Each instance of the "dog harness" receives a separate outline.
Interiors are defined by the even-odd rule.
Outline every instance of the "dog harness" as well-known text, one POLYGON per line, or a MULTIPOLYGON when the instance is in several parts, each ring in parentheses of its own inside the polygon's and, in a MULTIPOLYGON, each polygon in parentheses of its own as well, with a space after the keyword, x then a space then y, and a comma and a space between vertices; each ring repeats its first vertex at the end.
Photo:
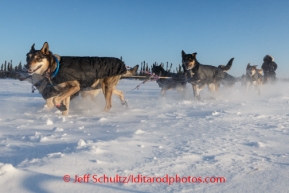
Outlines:
POLYGON ((91 86, 95 81, 95 80, 113 76, 124 74, 127 70, 124 62, 119 59, 110 57, 78 57, 62 56, 60 61, 58 63, 56 69, 51 77, 52 84, 55 85, 63 83, 69 81, 73 81, 77 80, 80 84, 80 90, 91 86))

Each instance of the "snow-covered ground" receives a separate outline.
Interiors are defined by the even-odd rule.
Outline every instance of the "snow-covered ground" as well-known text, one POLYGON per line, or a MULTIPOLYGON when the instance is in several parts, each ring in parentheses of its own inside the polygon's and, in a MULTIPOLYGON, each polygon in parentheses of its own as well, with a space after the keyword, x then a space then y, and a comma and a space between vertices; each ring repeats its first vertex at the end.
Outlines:
POLYGON ((113 96, 113 107, 109 113, 103 113, 104 99, 102 94, 97 97, 95 102, 85 101, 79 97, 72 101, 70 115, 64 119, 56 108, 49 112, 42 108, 45 102, 38 93, 31 93, 31 85, 27 82, 21 82, 17 80, 0 80, 0 192, 137 192, 272 192, 288 192, 289 174, 289 94, 288 83, 279 82, 274 85, 267 85, 262 88, 260 96, 252 91, 246 94, 243 88, 237 84, 231 89, 226 90, 222 88, 216 100, 209 100, 209 92, 205 90, 201 91, 202 102, 193 101, 191 85, 187 85, 187 92, 185 97, 174 91, 168 91, 165 99, 159 97, 160 90, 155 82, 149 82, 140 86, 139 90, 130 91, 141 81, 131 80, 121 80, 118 88, 124 92, 129 105, 128 110, 122 107, 118 98, 113 96), (194 183, 197 178, 203 180, 207 177, 224 177, 226 181, 222 183, 194 183), (102 183, 104 175, 110 177, 121 176, 120 180, 129 179, 129 183, 102 183), (185 182, 189 175, 192 182, 182 183, 178 182, 167 184, 166 177, 172 181, 177 179, 176 174, 185 182), (148 179, 154 178, 155 182, 144 181, 137 183, 137 176, 148 179), (78 182, 74 183, 76 174, 78 182), (70 180, 67 175, 71 176, 70 182, 63 182, 70 180))

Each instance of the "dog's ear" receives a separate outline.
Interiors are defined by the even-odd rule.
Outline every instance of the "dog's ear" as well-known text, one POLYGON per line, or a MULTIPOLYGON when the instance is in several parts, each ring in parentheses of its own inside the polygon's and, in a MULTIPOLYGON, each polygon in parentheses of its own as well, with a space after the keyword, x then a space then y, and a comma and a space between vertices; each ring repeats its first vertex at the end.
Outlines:
POLYGON ((41 47, 41 51, 44 55, 48 55, 49 53, 49 46, 47 42, 46 41, 43 45, 42 49, 41 47))
POLYGON ((35 51, 35 47, 34 49, 35 44, 35 42, 31 47, 30 53, 35 51))
POLYGON ((197 53, 196 52, 191 55, 194 57, 196 57, 197 53))
POLYGON ((248 63, 247 66, 247 68, 250 67, 250 63, 248 63))
POLYGON ((182 49, 182 56, 183 58, 186 54, 182 49))

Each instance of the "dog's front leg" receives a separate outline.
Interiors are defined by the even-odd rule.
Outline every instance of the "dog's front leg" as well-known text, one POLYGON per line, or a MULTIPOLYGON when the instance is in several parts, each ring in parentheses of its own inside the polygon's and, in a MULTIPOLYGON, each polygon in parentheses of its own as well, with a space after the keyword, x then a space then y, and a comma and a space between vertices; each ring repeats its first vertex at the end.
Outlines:
POLYGON ((53 102, 56 107, 63 112, 64 112, 63 115, 68 115, 68 113, 69 109, 61 103, 63 102, 68 104, 69 105, 70 97, 70 96, 74 94, 80 90, 80 86, 78 81, 67 81, 69 82, 62 83, 56 86, 56 89, 59 90, 60 90, 60 94, 58 96, 54 97, 53 102), (65 99, 66 101, 64 101, 65 99), (64 111, 68 111, 66 112, 64 111))
POLYGON ((63 111, 62 114, 64 116, 68 116, 68 113, 70 105, 70 96, 68 97, 65 99, 64 99, 63 103, 66 107, 67 110, 63 111))
POLYGON ((201 99, 200 94, 200 90, 202 90, 198 87, 200 86, 196 84, 192 84, 193 89, 194 97, 196 100, 200 100, 201 99))

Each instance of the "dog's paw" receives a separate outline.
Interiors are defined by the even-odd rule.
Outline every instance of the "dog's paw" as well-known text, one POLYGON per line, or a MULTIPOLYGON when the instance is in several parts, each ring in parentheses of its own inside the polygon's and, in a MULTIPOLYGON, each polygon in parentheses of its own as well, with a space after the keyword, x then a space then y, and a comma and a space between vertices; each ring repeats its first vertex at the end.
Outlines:
POLYGON ((128 108, 128 103, 125 101, 121 103, 123 107, 128 108))
POLYGON ((67 110, 66 106, 62 103, 58 104, 57 104, 54 106, 62 112, 67 111, 67 110))
POLYGON ((60 104, 58 104, 55 102, 55 98, 53 98, 53 103, 57 109, 61 111, 62 112, 67 110, 67 108, 63 103, 63 102, 62 100, 60 104))

